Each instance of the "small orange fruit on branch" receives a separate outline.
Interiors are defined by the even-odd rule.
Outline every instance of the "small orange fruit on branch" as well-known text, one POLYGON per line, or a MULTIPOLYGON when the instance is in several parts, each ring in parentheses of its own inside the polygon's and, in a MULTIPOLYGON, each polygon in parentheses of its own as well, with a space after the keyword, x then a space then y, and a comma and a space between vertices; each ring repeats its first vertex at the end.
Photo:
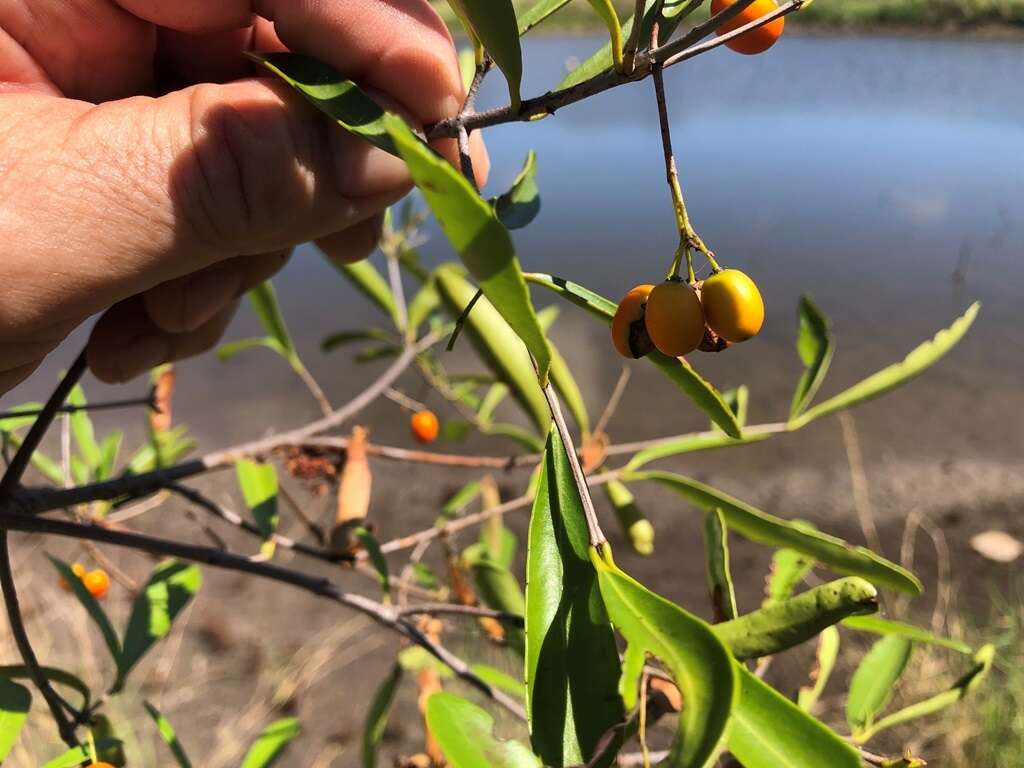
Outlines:
POLYGON ((410 427, 414 437, 417 441, 423 444, 428 444, 434 441, 438 437, 439 431, 439 421, 436 415, 430 410, 424 409, 416 412, 410 417, 410 427))
POLYGON ((652 290, 648 299, 645 314, 645 323, 648 334, 658 350, 671 357, 678 357, 688 354, 697 348, 704 336, 705 318, 700 299, 694 289, 686 282, 676 279, 661 283, 652 290))
MULTIPOLYGON (((763 25, 738 36, 725 43, 727 47, 739 53, 751 55, 764 52, 776 42, 783 32, 785 20, 781 16, 763 25)), ((775 0, 755 0, 736 16, 716 29, 716 35, 720 36, 753 22, 778 9, 775 0)), ((711 13, 716 14, 731 6, 736 0, 712 0, 711 13)))
POLYGON ((110 584, 110 579, 107 573, 101 569, 96 569, 85 574, 82 578, 83 583, 92 596, 98 600, 105 598, 109 590, 110 584))
POLYGON ((636 285, 620 301, 612 320, 611 329, 613 344, 621 356, 633 359, 641 358, 653 351, 654 345, 648 334, 644 319, 646 302, 654 286, 649 284, 636 285))
POLYGON ((708 327, 719 337, 729 342, 742 342, 756 335, 763 325, 765 314, 763 299, 754 281, 739 269, 724 269, 704 280, 701 290, 701 298, 708 327))
MULTIPOLYGON (((86 569, 82 564, 75 562, 77 563, 72 564, 71 569, 75 576, 81 580, 86 574, 86 569)), ((65 578, 61 577, 59 581, 60 588, 66 591, 71 591, 71 587, 65 578)))

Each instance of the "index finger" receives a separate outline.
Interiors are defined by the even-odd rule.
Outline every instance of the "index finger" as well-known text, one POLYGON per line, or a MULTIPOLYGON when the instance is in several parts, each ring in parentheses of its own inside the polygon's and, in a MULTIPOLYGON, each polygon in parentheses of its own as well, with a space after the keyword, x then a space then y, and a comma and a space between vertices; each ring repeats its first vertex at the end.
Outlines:
POLYGON ((453 43, 444 23, 425 0, 187 0, 118 0, 119 4, 134 15, 161 26, 193 34, 250 26, 255 14, 271 21, 278 37, 290 49, 327 62, 353 80, 389 95, 424 124, 457 115, 464 94, 453 43))

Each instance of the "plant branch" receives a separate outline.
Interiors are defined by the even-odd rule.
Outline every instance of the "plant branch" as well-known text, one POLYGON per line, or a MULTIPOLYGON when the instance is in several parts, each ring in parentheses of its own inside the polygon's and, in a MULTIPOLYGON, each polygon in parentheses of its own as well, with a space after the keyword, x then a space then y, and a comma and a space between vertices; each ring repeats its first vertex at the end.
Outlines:
POLYGON ((397 613, 401 617, 413 615, 460 615, 491 618, 521 628, 525 626, 524 617, 516 614, 496 610, 481 606, 450 603, 420 603, 399 609, 397 613))
MULTIPOLYGON (((152 390, 147 396, 80 405, 65 404, 56 409, 56 413, 63 414, 70 414, 80 412, 93 412, 144 406, 154 410, 158 410, 155 404, 152 390)), ((0 412, 0 421, 40 415, 44 412, 44 408, 25 410, 11 410, 0 412)))
POLYGON ((614 388, 609 398, 603 411, 594 427, 593 432, 595 435, 604 433, 610 420, 617 409, 631 376, 631 369, 627 366, 623 366, 614 388))

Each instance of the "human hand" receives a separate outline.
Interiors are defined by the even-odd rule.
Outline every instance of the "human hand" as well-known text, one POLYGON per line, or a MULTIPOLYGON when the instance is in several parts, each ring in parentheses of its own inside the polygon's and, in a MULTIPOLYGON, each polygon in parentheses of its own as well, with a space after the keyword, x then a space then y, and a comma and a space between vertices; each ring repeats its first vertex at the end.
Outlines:
MULTIPOLYGON (((204 351, 217 342, 241 295, 281 267, 296 244, 312 240, 332 259, 351 261, 366 257, 376 245, 382 211, 409 191, 409 180, 402 162, 335 127, 276 81, 253 78, 243 50, 296 50, 328 62, 422 125, 457 114, 464 92, 448 31, 424 0, 8 0, 0 4, 0 243, 0 395, 25 378, 68 333, 94 313, 103 312, 90 337, 87 356, 92 372, 105 381, 124 381, 159 363, 204 351)), ((487 176, 487 155, 478 141, 473 147, 478 177, 487 176)), ((438 148, 454 157, 451 142, 438 148)))

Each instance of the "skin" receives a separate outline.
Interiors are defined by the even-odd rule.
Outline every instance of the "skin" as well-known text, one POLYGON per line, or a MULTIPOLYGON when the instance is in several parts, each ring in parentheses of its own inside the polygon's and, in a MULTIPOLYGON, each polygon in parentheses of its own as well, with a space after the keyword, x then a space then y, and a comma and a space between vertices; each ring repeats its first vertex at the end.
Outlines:
POLYGON ((612 319, 611 330, 613 344, 620 355, 632 359, 643 357, 653 350, 653 344, 648 336, 644 323, 645 306, 649 295, 654 286, 649 284, 637 285, 627 293, 620 302, 612 319))
MULTIPOLYGON (((777 41, 782 34, 785 22, 784 18, 780 17, 760 27, 743 34, 725 44, 728 48, 743 54, 752 55, 766 51, 777 41)), ((724 34, 756 20, 779 8, 773 0, 755 0, 734 18, 717 29, 716 34, 724 34)), ((734 0, 712 0, 711 11, 714 14, 732 5, 734 0)))
MULTIPOLYGON (((241 53, 246 50, 294 50, 325 60, 418 125, 456 115, 464 96, 450 34, 424 0, 6 0, 0 3, 0 242, 4 243, 0 277, 0 395, 25 378, 69 332, 97 313, 87 352, 90 368, 102 381, 125 381, 160 363, 205 351, 217 342, 241 294, 279 270, 295 245, 312 240, 331 258, 347 262, 366 257, 376 245, 383 210, 411 187, 402 163, 331 125, 278 82, 258 77, 241 53)), ((485 180, 488 163, 481 143, 473 148, 478 181, 485 180)), ((436 146, 455 159, 451 141, 436 146)))

